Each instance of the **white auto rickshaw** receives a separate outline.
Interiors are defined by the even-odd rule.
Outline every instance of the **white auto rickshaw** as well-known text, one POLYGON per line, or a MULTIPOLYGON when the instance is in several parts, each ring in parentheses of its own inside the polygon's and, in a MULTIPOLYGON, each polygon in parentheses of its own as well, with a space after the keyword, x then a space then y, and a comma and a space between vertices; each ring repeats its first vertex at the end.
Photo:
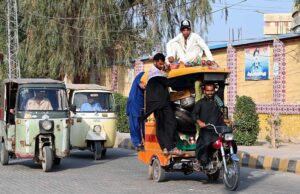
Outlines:
POLYGON ((60 81, 49 79, 6 79, 1 83, 0 106, 0 129, 1 155, 0 160, 2 165, 7 165, 11 159, 18 158, 31 158, 36 162, 42 164, 42 169, 46 172, 51 171, 53 164, 58 165, 61 159, 69 155, 69 109, 67 99, 65 84, 60 81))
POLYGON ((67 84, 68 96, 69 103, 73 110, 77 110, 71 113, 72 122, 70 136, 70 143, 71 149, 77 149, 81 150, 90 149, 94 154, 94 159, 98 160, 106 155, 106 149, 114 146, 116 137, 117 125, 117 116, 116 112, 119 111, 119 106, 115 105, 113 93, 105 87, 94 84, 67 84))

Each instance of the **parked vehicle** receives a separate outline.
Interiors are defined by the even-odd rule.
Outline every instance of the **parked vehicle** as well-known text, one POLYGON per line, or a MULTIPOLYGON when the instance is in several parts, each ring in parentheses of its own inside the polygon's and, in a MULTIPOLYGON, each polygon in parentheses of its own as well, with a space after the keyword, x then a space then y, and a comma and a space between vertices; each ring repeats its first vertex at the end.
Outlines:
POLYGON ((69 112, 65 85, 62 82, 50 79, 8 79, 3 81, 1 85, 0 118, 1 161, 1 165, 8 165, 10 159, 19 158, 31 158, 36 162, 42 164, 42 169, 46 172, 51 171, 53 164, 60 164, 61 158, 66 157, 69 153, 69 128, 68 124, 69 112))
POLYGON ((70 144, 72 149, 76 148, 81 150, 90 149, 94 154, 94 159, 98 160, 105 156, 107 148, 112 148, 115 143, 117 127, 116 123, 117 121, 117 116, 116 111, 119 111, 119 106, 116 105, 114 101, 114 97, 112 92, 106 88, 95 84, 67 84, 69 104, 73 107, 75 107, 75 111, 71 113, 72 122, 71 129, 70 144))
POLYGON ((168 75, 168 79, 172 80, 171 91, 170 96, 174 106, 174 111, 177 122, 177 131, 179 138, 176 147, 183 151, 183 155, 164 155, 157 140, 156 133, 156 124, 154 119, 150 115, 145 124, 144 150, 138 152, 138 158, 143 162, 149 166, 148 177, 159 183, 164 180, 166 172, 180 171, 187 175, 196 171, 204 172, 208 176, 208 180, 217 181, 221 172, 224 184, 230 190, 234 190, 238 187, 239 179, 239 159, 234 152, 232 144, 233 140, 232 128, 230 127, 227 112, 227 106, 220 107, 223 112, 225 117, 225 122, 229 125, 221 127, 209 125, 218 135, 219 139, 210 146, 209 161, 208 166, 199 168, 199 163, 197 164, 195 153, 196 147, 196 136, 197 132, 195 124, 191 116, 191 110, 194 108, 196 91, 195 85, 195 81, 215 83, 218 87, 217 95, 224 101, 224 90, 228 73, 227 69, 205 66, 195 66, 191 67, 183 67, 171 70, 168 75))

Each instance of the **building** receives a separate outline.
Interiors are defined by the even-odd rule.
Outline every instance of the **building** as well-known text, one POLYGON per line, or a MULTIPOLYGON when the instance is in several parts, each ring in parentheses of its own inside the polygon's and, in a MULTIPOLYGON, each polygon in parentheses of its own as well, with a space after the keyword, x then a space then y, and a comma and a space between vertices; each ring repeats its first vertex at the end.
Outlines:
MULTIPOLYGON (((293 142, 300 142, 300 92, 299 88, 300 82, 300 42, 300 34, 294 33, 290 34, 280 35, 275 38, 269 37, 248 41, 241 41, 235 42, 231 45, 223 44, 212 46, 210 48, 217 63, 224 67, 227 66, 231 72, 228 81, 229 85, 225 93, 225 104, 228 106, 230 115, 233 113, 236 100, 236 96, 248 96, 252 98, 256 104, 260 122, 260 129, 259 138, 264 140, 269 133, 267 129, 270 128, 267 122, 267 117, 274 113, 280 114, 281 123, 280 134, 280 139, 293 142), (261 72, 252 73, 251 68, 255 64, 259 64, 261 72), (255 63, 256 55, 260 61, 255 63)), ((149 69, 152 63, 151 58, 145 58, 135 63, 140 69, 143 65, 145 70, 149 69)), ((128 90, 123 94, 128 95, 128 90)), ((133 67, 131 67, 133 72, 133 67)))
POLYGON ((293 20, 292 25, 292 31, 295 32, 300 32, 300 12, 299 10, 300 6, 298 5, 299 6, 294 6, 292 16, 293 20))
POLYGON ((292 19, 292 14, 288 13, 280 13, 282 14, 277 13, 275 14, 264 14, 264 35, 268 36, 273 35, 285 34, 291 32, 293 17, 292 19))

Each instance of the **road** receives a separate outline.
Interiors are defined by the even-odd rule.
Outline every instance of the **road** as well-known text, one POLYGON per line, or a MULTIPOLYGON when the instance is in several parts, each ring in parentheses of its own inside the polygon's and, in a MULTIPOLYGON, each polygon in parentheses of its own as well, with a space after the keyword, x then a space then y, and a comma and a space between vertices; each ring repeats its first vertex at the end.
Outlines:
MULTIPOLYGON (((32 162, 31 160, 12 160, 8 166, 0 166, 0 193, 6 194, 21 193, 89 193, 113 194, 118 193, 127 194, 136 194, 141 193, 146 194, 151 193, 164 194, 168 193, 172 194, 205 193, 229 193, 225 188, 221 179, 216 183, 208 183, 205 175, 201 173, 195 173, 187 176, 180 173, 168 173, 166 182, 156 183, 147 179, 147 166, 137 160, 136 152, 123 149, 110 149, 107 153, 107 157, 99 161, 93 161, 92 154, 88 151, 74 151, 69 158, 62 160, 61 165, 54 167, 53 172, 45 173, 41 170, 41 166, 32 162)), ((299 193, 300 187, 300 175, 288 173, 241 168, 241 181, 237 193, 253 193, 257 194, 262 193, 299 193)))

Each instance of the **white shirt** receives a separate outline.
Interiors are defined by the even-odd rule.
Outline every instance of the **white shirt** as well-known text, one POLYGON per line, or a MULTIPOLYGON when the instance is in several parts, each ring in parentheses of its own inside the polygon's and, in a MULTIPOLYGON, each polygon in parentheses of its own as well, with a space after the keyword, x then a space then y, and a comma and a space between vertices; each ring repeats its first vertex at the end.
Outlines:
POLYGON ((149 81, 151 78, 160 76, 161 77, 167 77, 166 73, 160 70, 153 64, 150 69, 148 75, 147 81, 149 81))
POLYGON ((204 51, 207 58, 207 59, 212 61, 214 60, 212 55, 208 47, 204 41, 199 35, 195 33, 191 33, 187 40, 187 44, 185 44, 185 40, 181 32, 179 35, 169 41, 166 46, 167 56, 167 58, 171 56, 175 57, 175 56, 180 59, 180 61, 186 62, 190 62, 196 58, 201 58, 203 54, 203 50, 204 51))

